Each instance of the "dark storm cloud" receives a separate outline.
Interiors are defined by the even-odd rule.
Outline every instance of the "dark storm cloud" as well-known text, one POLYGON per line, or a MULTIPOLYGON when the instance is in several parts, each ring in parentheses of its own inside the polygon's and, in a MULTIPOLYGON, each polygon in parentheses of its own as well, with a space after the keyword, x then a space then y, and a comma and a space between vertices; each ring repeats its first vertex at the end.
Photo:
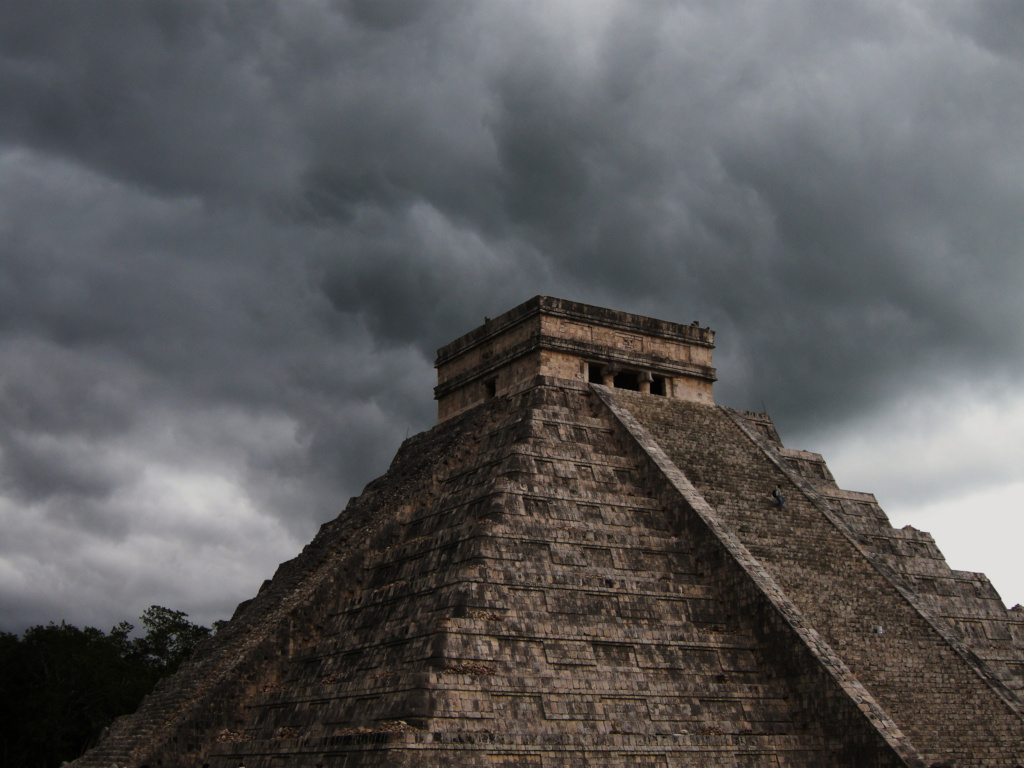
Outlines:
POLYGON ((107 174, 164 192, 243 196, 267 192, 287 177, 289 138, 274 111, 276 83, 260 67, 261 47, 270 42, 276 17, 272 9, 259 3, 247 5, 159 2, 104 2, 85 5, 71 2, 50 4, 10 3, 0 12, 4 54, 0 82, 5 108, 0 124, 7 140, 68 157, 101 169, 107 174))
MULTIPOLYGON (((381 380, 401 384, 401 375, 384 376, 379 367, 400 357, 402 370, 428 367, 421 358, 379 350, 357 322, 339 320, 304 273, 304 253, 287 254, 276 229, 248 216, 207 211, 190 199, 167 203, 55 162, 13 153, 5 166, 7 265, 0 288, 3 323, 9 338, 0 403, 7 484, 22 499, 69 492, 84 458, 52 450, 43 457, 26 449, 32 441, 79 446, 86 454, 98 444, 139 436, 149 409, 166 408, 183 413, 238 409, 256 418, 264 415, 289 419, 302 440, 293 448, 319 457, 312 470, 291 456, 264 456, 257 442, 240 463, 251 462, 269 476, 272 465, 284 473, 311 473, 311 487, 323 473, 326 488, 322 503, 314 492, 290 519, 322 518, 341 506, 335 495, 339 484, 355 486, 387 462, 399 425, 378 445, 390 411, 400 415, 403 403, 374 408, 359 404, 381 393, 381 380), (67 188, 103 199, 82 212, 77 199, 67 200, 67 188), (59 233, 74 232, 74 240, 55 241, 53 225, 59 233), (65 480, 49 485, 39 479, 44 467, 51 477, 65 480), (29 213, 33 205, 47 212, 45 222, 29 213)), ((227 450, 228 446, 194 430, 181 438, 180 452, 227 450)), ((294 231, 288 243, 304 252, 317 237, 294 231)), ((240 438, 233 433, 223 438, 227 444, 240 438)))
MULTIPOLYGON (((175 519, 179 555, 207 547, 203 573, 236 568, 227 531, 302 541, 387 463, 402 437, 431 425, 431 362, 436 347, 538 292, 712 326, 718 331, 719 401, 770 410, 791 431, 834 426, 928 381, 1012 381, 1021 369, 1024 73, 1020 4, 1000 1, 965 3, 490 3, 342 0, 332 3, 5 3, 0 15, 0 513, 19 523, 0 550, 19 574, 47 574, 49 548, 69 562, 83 545, 61 531, 86 531, 92 569, 158 583, 143 562, 152 534, 175 519)), ((248 540, 236 544, 255 564, 228 579, 236 592, 203 605, 212 615, 257 586, 279 555, 248 540)), ((117 616, 110 595, 95 609, 113 621, 148 605, 139 588, 119 595, 142 604, 117 616)), ((26 605, 23 588, 3 587, 4 605, 26 605)), ((161 593, 169 603, 195 595, 186 586, 161 593)), ((10 608, 10 627, 29 614, 10 608)))

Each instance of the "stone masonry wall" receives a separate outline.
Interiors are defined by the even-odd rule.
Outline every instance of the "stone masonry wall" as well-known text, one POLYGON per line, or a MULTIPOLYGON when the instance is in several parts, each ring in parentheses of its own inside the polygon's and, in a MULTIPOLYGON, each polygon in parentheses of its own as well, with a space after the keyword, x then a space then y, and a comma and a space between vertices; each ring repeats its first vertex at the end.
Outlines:
POLYGON ((617 393, 760 563, 764 565, 814 627, 929 760, 953 759, 956 765, 1010 765, 1020 760, 1024 728, 1021 717, 974 671, 897 590, 815 506, 779 467, 770 461, 722 409, 685 402, 617 393), (784 509, 777 509, 769 493, 778 483, 787 499, 784 509))
POLYGON ((775 455, 782 468, 795 482, 809 484, 820 503, 826 505, 833 517, 848 529, 854 539, 888 570, 889 577, 911 592, 918 609, 926 613, 946 635, 954 638, 985 667, 986 673, 999 682, 1024 709, 1024 606, 1008 610, 984 574, 951 570, 931 535, 908 526, 895 530, 873 495, 839 489, 820 454, 783 448, 766 415, 730 410, 729 414, 769 456, 775 455))
POLYGON ((678 521, 645 492, 613 421, 595 413, 588 388, 534 387, 512 398, 496 398, 485 426, 473 435, 462 464, 446 467, 435 499, 404 514, 392 537, 366 555, 366 590, 339 606, 318 642, 294 655, 279 688, 252 701, 243 739, 220 747, 210 758, 214 767, 241 761, 257 768, 288 755, 304 753, 324 765, 477 764, 647 765, 893 765, 897 763, 853 759, 840 729, 826 729, 797 699, 788 676, 765 660, 756 635, 716 574, 720 565, 701 561, 691 536, 678 537, 678 521))
POLYGON ((615 392, 650 428, 662 449, 642 442, 587 384, 540 377, 405 442, 391 466, 270 580, 201 651, 76 766, 193 766, 207 762, 214 768, 397 766, 847 766, 861 768, 920 764, 914 745, 931 759, 954 757, 959 765, 1009 765, 1020 722, 923 627, 848 552, 841 551, 796 493, 784 516, 761 504, 762 484, 787 478, 756 451, 724 411, 654 397, 615 392), (885 635, 848 636, 865 624, 863 611, 885 616, 885 635), (667 453, 690 478, 667 479, 667 453), (833 567, 808 554, 810 545, 829 552, 833 567), (942 714, 950 722, 922 725, 918 719, 942 714))
POLYGON ((541 379, 406 442, 386 475, 373 483, 293 561, 287 562, 196 659, 78 766, 249 766, 603 766, 894 766, 904 764, 850 702, 835 707, 828 679, 779 639, 788 631, 760 613, 758 592, 670 493, 653 483, 648 459, 586 385, 541 379))
POLYGON ((323 525, 315 538, 295 559, 283 563, 254 598, 239 605, 229 623, 198 649, 194 657, 143 701, 136 713, 117 720, 97 746, 72 764, 77 768, 135 767, 147 764, 171 768, 201 765, 214 745, 236 739, 251 698, 278 686, 283 662, 322 630, 323 615, 340 599, 348 598, 362 590, 364 550, 376 539, 385 538, 401 506, 432 494, 433 469, 457 454, 463 435, 474 430, 474 417, 454 420, 405 442, 385 475, 370 483, 358 499, 353 499, 340 517, 323 525))

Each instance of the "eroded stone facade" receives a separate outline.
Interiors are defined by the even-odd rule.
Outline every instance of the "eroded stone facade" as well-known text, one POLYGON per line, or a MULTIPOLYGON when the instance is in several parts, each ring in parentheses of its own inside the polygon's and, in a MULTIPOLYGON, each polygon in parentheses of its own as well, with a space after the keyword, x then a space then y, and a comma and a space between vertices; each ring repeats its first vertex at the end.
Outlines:
POLYGON ((689 326, 539 295, 437 350, 438 385, 435 389, 440 422, 492 397, 506 393, 539 375, 584 382, 594 382, 681 399, 712 403, 715 371, 711 364, 715 333, 694 323, 689 326))
POLYGON ((769 417, 712 405, 711 332, 539 297, 442 349, 439 358, 440 425, 405 441, 390 467, 271 579, 198 654, 76 764, 81 768, 151 765, 267 768, 271 766, 821 766, 1012 766, 1024 763, 1024 614, 1007 610, 982 575, 951 571, 927 533, 893 529, 871 495, 838 489, 821 455, 784 448, 769 417), (617 365, 638 376, 618 388, 590 379, 588 367, 617 365), (645 391, 657 376, 690 382, 705 398, 645 391), (781 509, 770 496, 778 485, 787 499, 781 509))

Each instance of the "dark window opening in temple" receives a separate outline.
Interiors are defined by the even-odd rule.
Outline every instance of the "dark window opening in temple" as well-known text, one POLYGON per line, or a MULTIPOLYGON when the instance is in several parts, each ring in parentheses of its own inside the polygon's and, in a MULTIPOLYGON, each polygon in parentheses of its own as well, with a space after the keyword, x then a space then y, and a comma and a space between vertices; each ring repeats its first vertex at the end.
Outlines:
POLYGON ((600 384, 602 383, 603 365, 596 363, 588 363, 588 381, 600 384))
POLYGON ((497 378, 493 378, 483 382, 485 391, 485 395, 488 399, 495 397, 496 393, 497 378))
POLYGON ((652 394, 663 396, 666 396, 666 381, 665 377, 654 375, 650 390, 652 394))
POLYGON ((617 389, 622 389, 635 391, 639 391, 639 378, 637 373, 633 372, 621 372, 614 377, 614 387, 617 389))

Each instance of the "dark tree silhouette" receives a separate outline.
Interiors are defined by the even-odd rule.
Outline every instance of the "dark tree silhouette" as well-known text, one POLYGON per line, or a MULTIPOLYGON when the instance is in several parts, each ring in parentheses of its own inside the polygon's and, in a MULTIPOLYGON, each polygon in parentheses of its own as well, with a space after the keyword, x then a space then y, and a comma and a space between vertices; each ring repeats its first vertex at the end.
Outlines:
POLYGON ((58 768, 62 762, 77 757, 94 742, 102 730, 118 716, 133 711, 159 679, 174 672, 202 640, 211 635, 211 629, 188 622, 186 613, 152 605, 140 618, 146 634, 132 638, 133 625, 123 621, 106 634, 92 627, 81 629, 66 623, 33 626, 21 636, 0 632, 0 762, 3 768, 58 768))
POLYGON ((166 674, 173 673, 185 659, 189 657, 200 642, 210 636, 211 630, 204 626, 196 625, 188 621, 186 613, 154 605, 144 611, 141 621, 145 630, 145 636, 135 641, 135 650, 157 669, 166 674))

